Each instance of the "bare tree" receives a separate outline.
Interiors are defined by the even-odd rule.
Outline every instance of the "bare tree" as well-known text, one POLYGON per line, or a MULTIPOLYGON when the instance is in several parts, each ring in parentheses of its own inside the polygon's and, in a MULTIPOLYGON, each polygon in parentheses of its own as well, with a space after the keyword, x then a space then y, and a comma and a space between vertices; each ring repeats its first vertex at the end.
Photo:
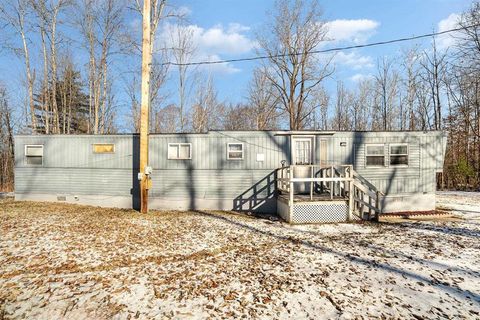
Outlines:
MULTIPOLYGON (((480 77, 480 69, 479 65, 480 59, 480 1, 474 1, 470 9, 463 13, 458 23, 463 28, 458 39, 459 41, 457 47, 460 64, 454 70, 457 75, 458 80, 463 79, 471 84, 469 87, 470 91, 469 95, 475 99, 472 99, 471 112, 474 116, 475 121, 473 121, 470 125, 472 132, 480 142, 480 100, 477 82, 480 77)), ((480 166, 480 154, 479 156, 479 168, 480 166)), ((479 180, 480 178, 480 171, 479 173, 479 180)))
POLYGON ((51 96, 53 119, 53 133, 60 133, 60 121, 59 110, 56 97, 57 95, 58 67, 57 63, 58 57, 57 46, 59 42, 58 35, 58 27, 60 16, 73 2, 70 0, 36 0, 38 1, 31 0, 31 4, 35 10, 40 21, 40 25, 44 36, 49 40, 49 48, 50 60, 49 58, 50 68, 51 96))
POLYGON ((14 153, 13 134, 12 111, 8 104, 6 90, 2 85, 0 88, 0 157, 0 191, 13 191, 14 176, 13 172, 14 162, 14 153))
POLYGON ((401 106, 406 105, 406 110, 400 113, 402 122, 401 129, 415 130, 416 128, 417 107, 416 100, 417 92, 420 79, 420 72, 419 67, 420 54, 416 48, 412 48, 403 53, 402 65, 405 75, 402 80, 402 84, 405 91, 404 98, 402 99, 401 106))
POLYGON ((317 106, 311 102, 313 93, 327 76, 331 74, 328 61, 324 63, 310 52, 317 48, 326 38, 326 31, 325 24, 322 20, 318 2, 314 1, 295 0, 295 1, 282 0, 277 3, 271 24, 266 27, 264 34, 259 34, 257 38, 260 47, 269 57, 268 62, 265 68, 268 81, 274 86, 281 101, 280 105, 289 117, 289 125, 291 129, 298 130, 303 128, 306 120, 315 110, 317 106))
MULTIPOLYGON (((151 24, 150 28, 151 32, 151 39, 155 39, 155 36, 159 26, 164 19, 171 17, 180 17, 172 8, 166 12, 167 4, 167 0, 150 0, 151 12, 151 24)), ((134 8, 141 16, 143 13, 143 2, 139 0, 135 0, 135 4, 134 8)), ((141 47, 139 41, 131 40, 130 44, 134 45, 134 46, 138 52, 141 52, 141 47)), ((152 45, 152 54, 155 49, 152 45)))
POLYGON ((462 14, 457 25, 463 29, 456 36, 457 43, 456 50, 456 56, 461 63, 456 65, 465 68, 469 68, 471 72, 480 73, 480 67, 478 63, 480 59, 480 2, 477 0, 472 3, 471 8, 462 14))
POLYGON ((96 94, 96 80, 97 78, 96 73, 97 69, 95 52, 97 39, 96 32, 96 0, 83 0, 76 3, 76 9, 79 14, 76 23, 80 30, 84 38, 84 44, 88 52, 89 59, 88 68, 88 84, 89 106, 88 133, 92 133, 92 120, 93 110, 98 110, 98 98, 96 94))
POLYGON ((198 86, 194 103, 191 111, 192 127, 193 132, 200 133, 208 132, 211 129, 220 128, 222 125, 222 117, 224 113, 223 106, 217 99, 217 93, 213 85, 213 80, 210 75, 208 79, 203 85, 198 86))
POLYGON ((352 115, 351 110, 353 102, 353 96, 351 92, 345 88, 343 82, 339 81, 337 84, 337 90, 335 106, 335 114, 333 120, 333 128, 340 131, 351 130, 352 128, 352 115))
POLYGON ((313 95, 315 103, 318 107, 315 113, 314 112, 314 117, 312 127, 315 130, 328 130, 330 127, 329 119, 330 119, 329 115, 329 111, 330 97, 328 93, 324 87, 320 87, 316 89, 313 95))
POLYGON ((376 90, 380 103, 381 121, 382 129, 386 131, 394 129, 393 120, 396 114, 395 103, 398 91, 397 84, 398 86, 398 73, 393 68, 393 62, 384 57, 378 60, 377 65, 377 73, 375 77, 376 90))
MULTIPOLYGON (((155 58, 152 66, 150 82, 150 106, 151 112, 153 116, 151 119, 152 122, 150 127, 153 132, 157 132, 155 128, 160 128, 163 126, 158 123, 159 119, 163 119, 164 118, 157 115, 163 110, 168 107, 163 104, 166 100, 166 94, 162 94, 161 90, 163 87, 166 81, 168 73, 168 66, 157 63, 155 58)), ((180 117, 181 113, 178 109, 179 113, 179 117, 176 117, 177 121, 172 124, 175 126, 181 122, 178 118, 180 117)), ((171 107, 168 111, 174 110, 171 107)), ((164 124, 170 126, 171 124, 164 124)), ((164 130, 163 128, 158 130, 164 130)), ((175 131, 169 131, 174 133, 175 131)), ((160 132, 165 132, 163 131, 157 131, 160 132)), ((163 58, 160 59, 163 61, 163 58)))
POLYGON ((51 125, 51 119, 50 115, 51 109, 51 102, 54 98, 48 95, 49 79, 49 69, 47 45, 47 31, 44 19, 39 19, 38 27, 40 32, 41 38, 42 47, 43 67, 43 81, 42 86, 43 90, 42 95, 42 113, 41 120, 43 120, 45 133, 50 135, 51 125))
POLYGON ((255 112, 255 108, 244 104, 232 104, 225 106, 225 110, 222 123, 222 129, 227 130, 235 131, 242 130, 258 130, 256 126, 256 120, 257 116, 255 112))
POLYGON ((373 86, 371 79, 363 79, 358 82, 357 86, 357 90, 353 97, 351 113, 352 113, 352 126, 354 130, 364 131, 370 129, 370 123, 372 115, 372 109, 371 107, 373 103, 374 97, 372 96, 373 86))
POLYGON ((191 87, 188 81, 189 66, 185 64, 190 61, 195 52, 195 49, 193 41, 193 31, 186 26, 176 25, 169 29, 170 42, 172 46, 171 50, 174 61, 177 65, 178 81, 178 95, 179 103, 178 101, 179 113, 179 128, 180 132, 184 132, 186 125, 186 119, 185 114, 186 110, 187 98, 190 94, 191 87))
POLYGON ((0 12, 7 23, 14 29, 16 36, 20 37, 23 49, 19 50, 17 48, 13 47, 14 52, 20 55, 24 58, 25 67, 27 82, 27 86, 30 122, 31 130, 35 133, 37 129, 36 118, 34 104, 33 90, 35 79, 35 74, 32 70, 30 59, 29 40, 28 35, 29 27, 27 24, 29 19, 30 7, 28 0, 15 0, 9 1, 0 4, 0 12))
MULTIPOLYGON (((160 113, 164 111, 170 113, 174 110, 179 109, 171 105, 167 106, 163 104, 165 100, 165 94, 162 94, 162 90, 168 75, 169 65, 163 64, 167 59, 167 48, 165 48, 164 43, 155 43, 159 39, 155 36, 163 22, 170 18, 175 18, 180 19, 184 17, 173 7, 168 5, 168 0, 153 0, 150 2, 151 8, 151 38, 154 43, 151 47, 153 59, 150 81, 150 105, 152 117, 150 118, 151 124, 151 130, 155 132, 165 132, 165 129, 172 133, 177 130, 171 131, 171 123, 165 124, 158 123, 167 119, 172 119, 171 116, 163 117, 160 113)), ((131 116, 134 130, 138 133, 139 125, 139 102, 136 91, 139 91, 139 82, 134 75, 132 78, 124 80, 127 82, 126 87, 130 98, 131 106, 131 116)), ((124 34, 125 40, 129 49, 128 53, 140 57, 141 51, 140 39, 132 34, 124 34)), ((135 0, 134 6, 134 10, 141 15, 143 14, 143 2, 139 0, 135 0)), ((176 127, 179 121, 173 126, 176 127)), ((178 116, 173 118, 178 119, 178 116)))
POLYGON ((268 81, 268 77, 265 70, 262 68, 256 68, 253 73, 253 77, 250 83, 248 91, 248 99, 251 110, 250 114, 254 115, 254 129, 259 130, 264 130, 277 128, 278 124, 278 106, 280 99, 274 86, 268 81))
POLYGON ((428 83, 430 91, 431 98, 434 116, 434 129, 439 131, 442 127, 442 108, 441 99, 443 83, 444 83, 442 77, 445 71, 446 65, 445 60, 447 56, 446 53, 441 53, 438 51, 435 38, 433 38, 431 52, 425 51, 423 55, 423 58, 420 63, 422 65, 423 71, 421 74, 425 83, 428 83))
POLYGON ((152 131, 159 133, 172 133, 177 132, 177 125, 179 121, 178 116, 179 118, 179 111, 177 106, 171 104, 154 110, 153 109, 152 116, 152 131))
POLYGON ((89 125, 89 132, 96 134, 105 132, 105 123, 112 121, 103 117, 114 115, 111 111, 114 106, 108 104, 114 101, 110 95, 112 94, 110 87, 113 81, 109 73, 112 56, 121 52, 123 43, 122 39, 124 26, 123 23, 126 6, 124 0, 106 0, 102 1, 88 0, 79 0, 75 9, 80 12, 76 24, 81 32, 84 39, 83 43, 88 52, 89 59, 88 68, 88 82, 90 118, 89 125))

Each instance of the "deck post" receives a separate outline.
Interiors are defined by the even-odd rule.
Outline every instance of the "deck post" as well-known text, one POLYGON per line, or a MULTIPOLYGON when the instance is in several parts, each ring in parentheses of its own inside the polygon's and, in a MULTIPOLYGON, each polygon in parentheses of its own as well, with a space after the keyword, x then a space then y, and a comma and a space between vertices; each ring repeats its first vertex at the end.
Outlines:
POLYGON ((379 213, 381 212, 380 203, 380 193, 377 189, 376 194, 376 208, 377 210, 375 212, 375 221, 379 222, 379 213))
MULTIPOLYGON (((335 184, 333 180, 329 182, 330 186, 330 194, 331 200, 333 200, 334 190, 335 184)), ((330 178, 333 178, 334 173, 333 166, 333 164, 330 168, 330 178)))
POLYGON ((290 183, 289 192, 290 190, 289 199, 289 216, 290 222, 293 220, 292 213, 293 215, 294 197, 294 184, 290 179, 290 183))
POLYGON ((289 192, 290 190, 289 197, 289 202, 291 206, 293 206, 294 196, 294 184, 290 179, 289 192))
POLYGON ((365 193, 364 191, 360 191, 361 199, 362 200, 361 205, 361 218, 363 219, 365 211, 365 193))
POLYGON ((354 188, 354 182, 352 178, 350 178, 349 183, 349 206, 348 217, 348 221, 351 221, 352 219, 354 204, 354 192, 353 194, 354 188))
POLYGON ((369 194, 368 196, 369 202, 368 215, 369 215, 368 219, 371 220, 372 216, 372 198, 369 194))
MULTIPOLYGON (((313 188, 314 184, 313 180, 310 183, 310 200, 313 200, 313 188)), ((314 168, 312 164, 311 169, 311 178, 313 179, 314 177, 314 168)))

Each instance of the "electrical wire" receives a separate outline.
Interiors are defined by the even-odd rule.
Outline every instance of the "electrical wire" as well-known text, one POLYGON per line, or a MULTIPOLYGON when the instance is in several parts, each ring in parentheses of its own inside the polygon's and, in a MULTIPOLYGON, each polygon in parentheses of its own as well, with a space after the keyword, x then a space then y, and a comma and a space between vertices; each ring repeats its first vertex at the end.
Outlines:
MULTIPOLYGON (((478 27, 480 26, 480 23, 468 26, 462 27, 436 32, 415 36, 400 38, 389 40, 358 45, 338 47, 320 50, 314 50, 306 53, 307 54, 316 54, 336 52, 355 49, 377 46, 390 44, 409 41, 425 38, 432 37, 463 30, 478 27)), ((304 51, 300 53, 295 53, 271 55, 256 56, 244 58, 229 59, 208 61, 204 61, 180 63, 170 61, 161 63, 157 64, 163 66, 169 65, 176 66, 188 66, 205 65, 220 64, 238 62, 243 62, 259 60, 278 58, 293 56, 297 56, 305 54, 304 51)))

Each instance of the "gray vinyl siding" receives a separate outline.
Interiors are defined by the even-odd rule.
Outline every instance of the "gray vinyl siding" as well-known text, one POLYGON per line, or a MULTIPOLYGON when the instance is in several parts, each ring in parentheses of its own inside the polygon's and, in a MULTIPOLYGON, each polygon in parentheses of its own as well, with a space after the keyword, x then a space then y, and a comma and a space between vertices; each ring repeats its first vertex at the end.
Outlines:
MULTIPOLYGON (((274 172, 284 159, 287 165, 291 163, 290 136, 284 132, 230 132, 224 131, 205 134, 159 134, 150 136, 149 165, 153 168, 151 198, 194 199, 246 199, 254 194, 259 198, 272 196, 274 185, 274 172), (167 160, 168 143, 192 143, 192 160, 167 160), (244 146, 244 160, 227 160, 227 144, 241 142, 244 146), (264 154, 264 162, 257 162, 257 154, 264 154)), ((131 197, 137 187, 138 157, 138 136, 134 135, 28 136, 15 136, 15 192, 24 194, 33 193, 120 196, 131 197), (24 147, 30 144, 44 145, 43 166, 26 165, 24 147), (93 154, 93 143, 115 143, 115 154, 93 154)), ((382 132, 335 132, 315 134, 315 163, 319 163, 321 154, 321 140, 326 142, 326 164, 353 164, 356 171, 389 195, 399 194, 432 193, 435 189, 435 172, 442 169, 445 150, 445 135, 440 132, 402 132, 398 133, 382 132), (389 167, 389 145, 393 143, 407 143, 409 147, 409 167, 389 167), (385 166, 372 168, 365 165, 365 144, 385 144, 385 166)))
POLYGON ((153 169, 181 169, 210 170, 264 170, 268 169, 272 170, 279 167, 281 160, 289 160, 289 141, 287 136, 276 136, 268 132, 248 133, 223 133, 213 132, 205 135, 172 134, 164 135, 153 135, 150 139, 150 164, 153 169), (168 143, 192 143, 192 160, 169 160, 167 157, 168 147, 168 143), (244 160, 227 160, 227 143, 243 143, 244 147, 244 160), (265 154, 265 161, 261 162, 256 162, 256 157, 259 152, 265 154))
POLYGON ((53 136, 17 136, 15 139, 15 168, 32 167, 26 164, 24 152, 24 146, 30 144, 38 144, 44 146, 44 151, 43 168, 103 168, 107 169, 118 168, 127 169, 132 167, 133 149, 133 135, 103 136, 84 135, 80 136, 55 135, 53 136), (115 153, 111 154, 99 154, 93 153, 93 143, 111 143, 115 144, 115 153))
POLYGON ((61 194, 84 195, 92 194, 109 195, 129 195, 132 187, 132 169, 126 169, 83 168, 28 168, 24 167, 15 169, 15 191, 21 193, 46 193, 61 194))
MULTIPOLYGON (((239 196, 243 193, 248 191, 253 185, 268 177, 273 177, 272 170, 252 170, 248 171, 240 170, 197 170, 190 172, 187 170, 156 170, 153 176, 153 188, 151 191, 151 196, 179 198, 177 197, 187 197, 191 195, 201 198, 210 198, 214 199, 221 198, 230 198, 239 196)), ((259 193, 266 196, 265 192, 259 193)))

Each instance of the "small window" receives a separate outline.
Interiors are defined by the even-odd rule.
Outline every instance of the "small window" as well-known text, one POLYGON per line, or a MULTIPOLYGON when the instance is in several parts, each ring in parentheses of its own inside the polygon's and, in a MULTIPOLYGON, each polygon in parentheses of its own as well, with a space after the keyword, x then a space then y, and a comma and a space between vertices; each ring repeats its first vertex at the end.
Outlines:
POLYGON ((390 165, 408 166, 408 145, 406 144, 400 144, 396 145, 390 145, 390 165))
POLYGON ((25 149, 26 163, 29 165, 43 165, 43 145, 25 145, 25 149))
POLYGON ((384 145, 366 145, 366 166, 384 166, 385 164, 384 150, 384 145))
POLYGON ((295 150, 295 155, 294 157, 295 161, 295 165, 307 165, 312 164, 312 147, 311 149, 312 140, 310 139, 296 139, 294 140, 295 150))
POLYGON ((244 148, 243 143, 228 143, 227 146, 227 159, 230 160, 243 160, 244 158, 244 148))
POLYGON ((93 144, 93 152, 96 153, 115 153, 115 145, 113 144, 102 143, 100 144, 93 144))
POLYGON ((186 160, 191 159, 192 154, 191 149, 191 143, 169 143, 168 146, 168 159, 173 160, 186 160))

